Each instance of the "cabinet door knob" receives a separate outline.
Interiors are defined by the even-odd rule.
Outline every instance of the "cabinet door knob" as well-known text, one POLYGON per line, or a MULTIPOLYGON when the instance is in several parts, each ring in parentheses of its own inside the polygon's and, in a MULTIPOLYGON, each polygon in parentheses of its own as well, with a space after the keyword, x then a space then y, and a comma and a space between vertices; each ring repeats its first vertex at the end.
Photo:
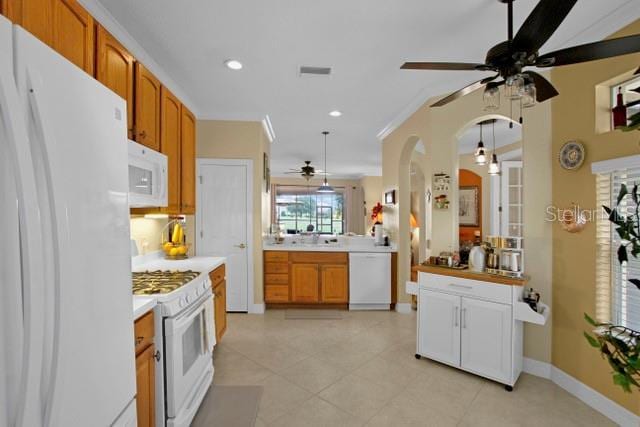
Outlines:
POLYGON ((146 132, 147 131, 142 130, 144 131, 139 132, 138 136, 142 139, 145 139, 147 135, 146 132))
POLYGON ((136 338, 135 342, 136 346, 142 343, 144 339, 144 337, 136 337, 136 338))
POLYGON ((153 357, 159 362, 161 359, 161 354, 159 350, 157 350, 154 355, 153 357))

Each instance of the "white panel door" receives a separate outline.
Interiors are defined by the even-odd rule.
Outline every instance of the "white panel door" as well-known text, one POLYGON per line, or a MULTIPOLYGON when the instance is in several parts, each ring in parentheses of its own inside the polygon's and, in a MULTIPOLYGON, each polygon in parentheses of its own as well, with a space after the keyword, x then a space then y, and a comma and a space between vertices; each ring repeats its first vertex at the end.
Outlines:
POLYGON ((227 311, 246 312, 248 308, 249 268, 253 268, 249 264, 248 220, 251 213, 248 204, 249 190, 248 185, 251 177, 250 168, 247 164, 234 164, 230 161, 222 161, 217 164, 199 162, 198 209, 197 254, 203 256, 226 256, 226 273, 227 311))
POLYGON ((16 80, 26 116, 37 184, 36 196, 39 200, 46 283, 43 295, 47 305, 38 315, 46 330, 44 336, 42 387, 44 425, 111 425, 135 397, 135 359, 134 354, 128 193, 126 104, 122 99, 20 27, 14 27, 16 80))
POLYGON ((509 382, 512 364, 511 351, 512 307, 507 305, 467 298, 463 297, 461 315, 461 345, 462 349, 461 360, 462 368, 473 372, 505 383, 509 382))
POLYGON ((418 299, 419 315, 418 324, 418 354, 454 366, 460 366, 460 297, 438 292, 420 289, 418 299))

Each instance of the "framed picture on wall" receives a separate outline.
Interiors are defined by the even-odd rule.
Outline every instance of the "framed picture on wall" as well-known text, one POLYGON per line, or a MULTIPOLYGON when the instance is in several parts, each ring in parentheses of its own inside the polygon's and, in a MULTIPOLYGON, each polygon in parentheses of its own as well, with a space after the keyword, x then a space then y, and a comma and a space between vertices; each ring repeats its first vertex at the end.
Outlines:
POLYGON ((461 186, 459 189, 459 225, 469 227, 479 227, 479 190, 477 186, 461 186))

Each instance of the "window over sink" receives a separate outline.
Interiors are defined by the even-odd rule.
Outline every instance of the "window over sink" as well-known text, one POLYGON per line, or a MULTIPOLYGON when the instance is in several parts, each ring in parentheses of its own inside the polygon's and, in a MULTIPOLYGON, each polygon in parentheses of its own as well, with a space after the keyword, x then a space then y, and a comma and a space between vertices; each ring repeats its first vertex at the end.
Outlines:
POLYGON ((289 234, 312 231, 322 234, 343 234, 345 229, 345 218, 344 211, 346 194, 344 187, 334 187, 335 193, 316 193, 317 186, 275 185, 274 198, 272 205, 272 223, 278 225, 289 234))

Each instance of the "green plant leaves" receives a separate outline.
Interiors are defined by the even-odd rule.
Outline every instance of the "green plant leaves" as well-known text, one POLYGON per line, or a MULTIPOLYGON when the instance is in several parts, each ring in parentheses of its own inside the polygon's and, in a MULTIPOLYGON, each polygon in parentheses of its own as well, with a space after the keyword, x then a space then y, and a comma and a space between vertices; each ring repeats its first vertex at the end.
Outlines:
POLYGON ((593 337, 586 332, 584 332, 584 335, 590 345, 595 348, 600 348, 601 346, 597 339, 593 337))

